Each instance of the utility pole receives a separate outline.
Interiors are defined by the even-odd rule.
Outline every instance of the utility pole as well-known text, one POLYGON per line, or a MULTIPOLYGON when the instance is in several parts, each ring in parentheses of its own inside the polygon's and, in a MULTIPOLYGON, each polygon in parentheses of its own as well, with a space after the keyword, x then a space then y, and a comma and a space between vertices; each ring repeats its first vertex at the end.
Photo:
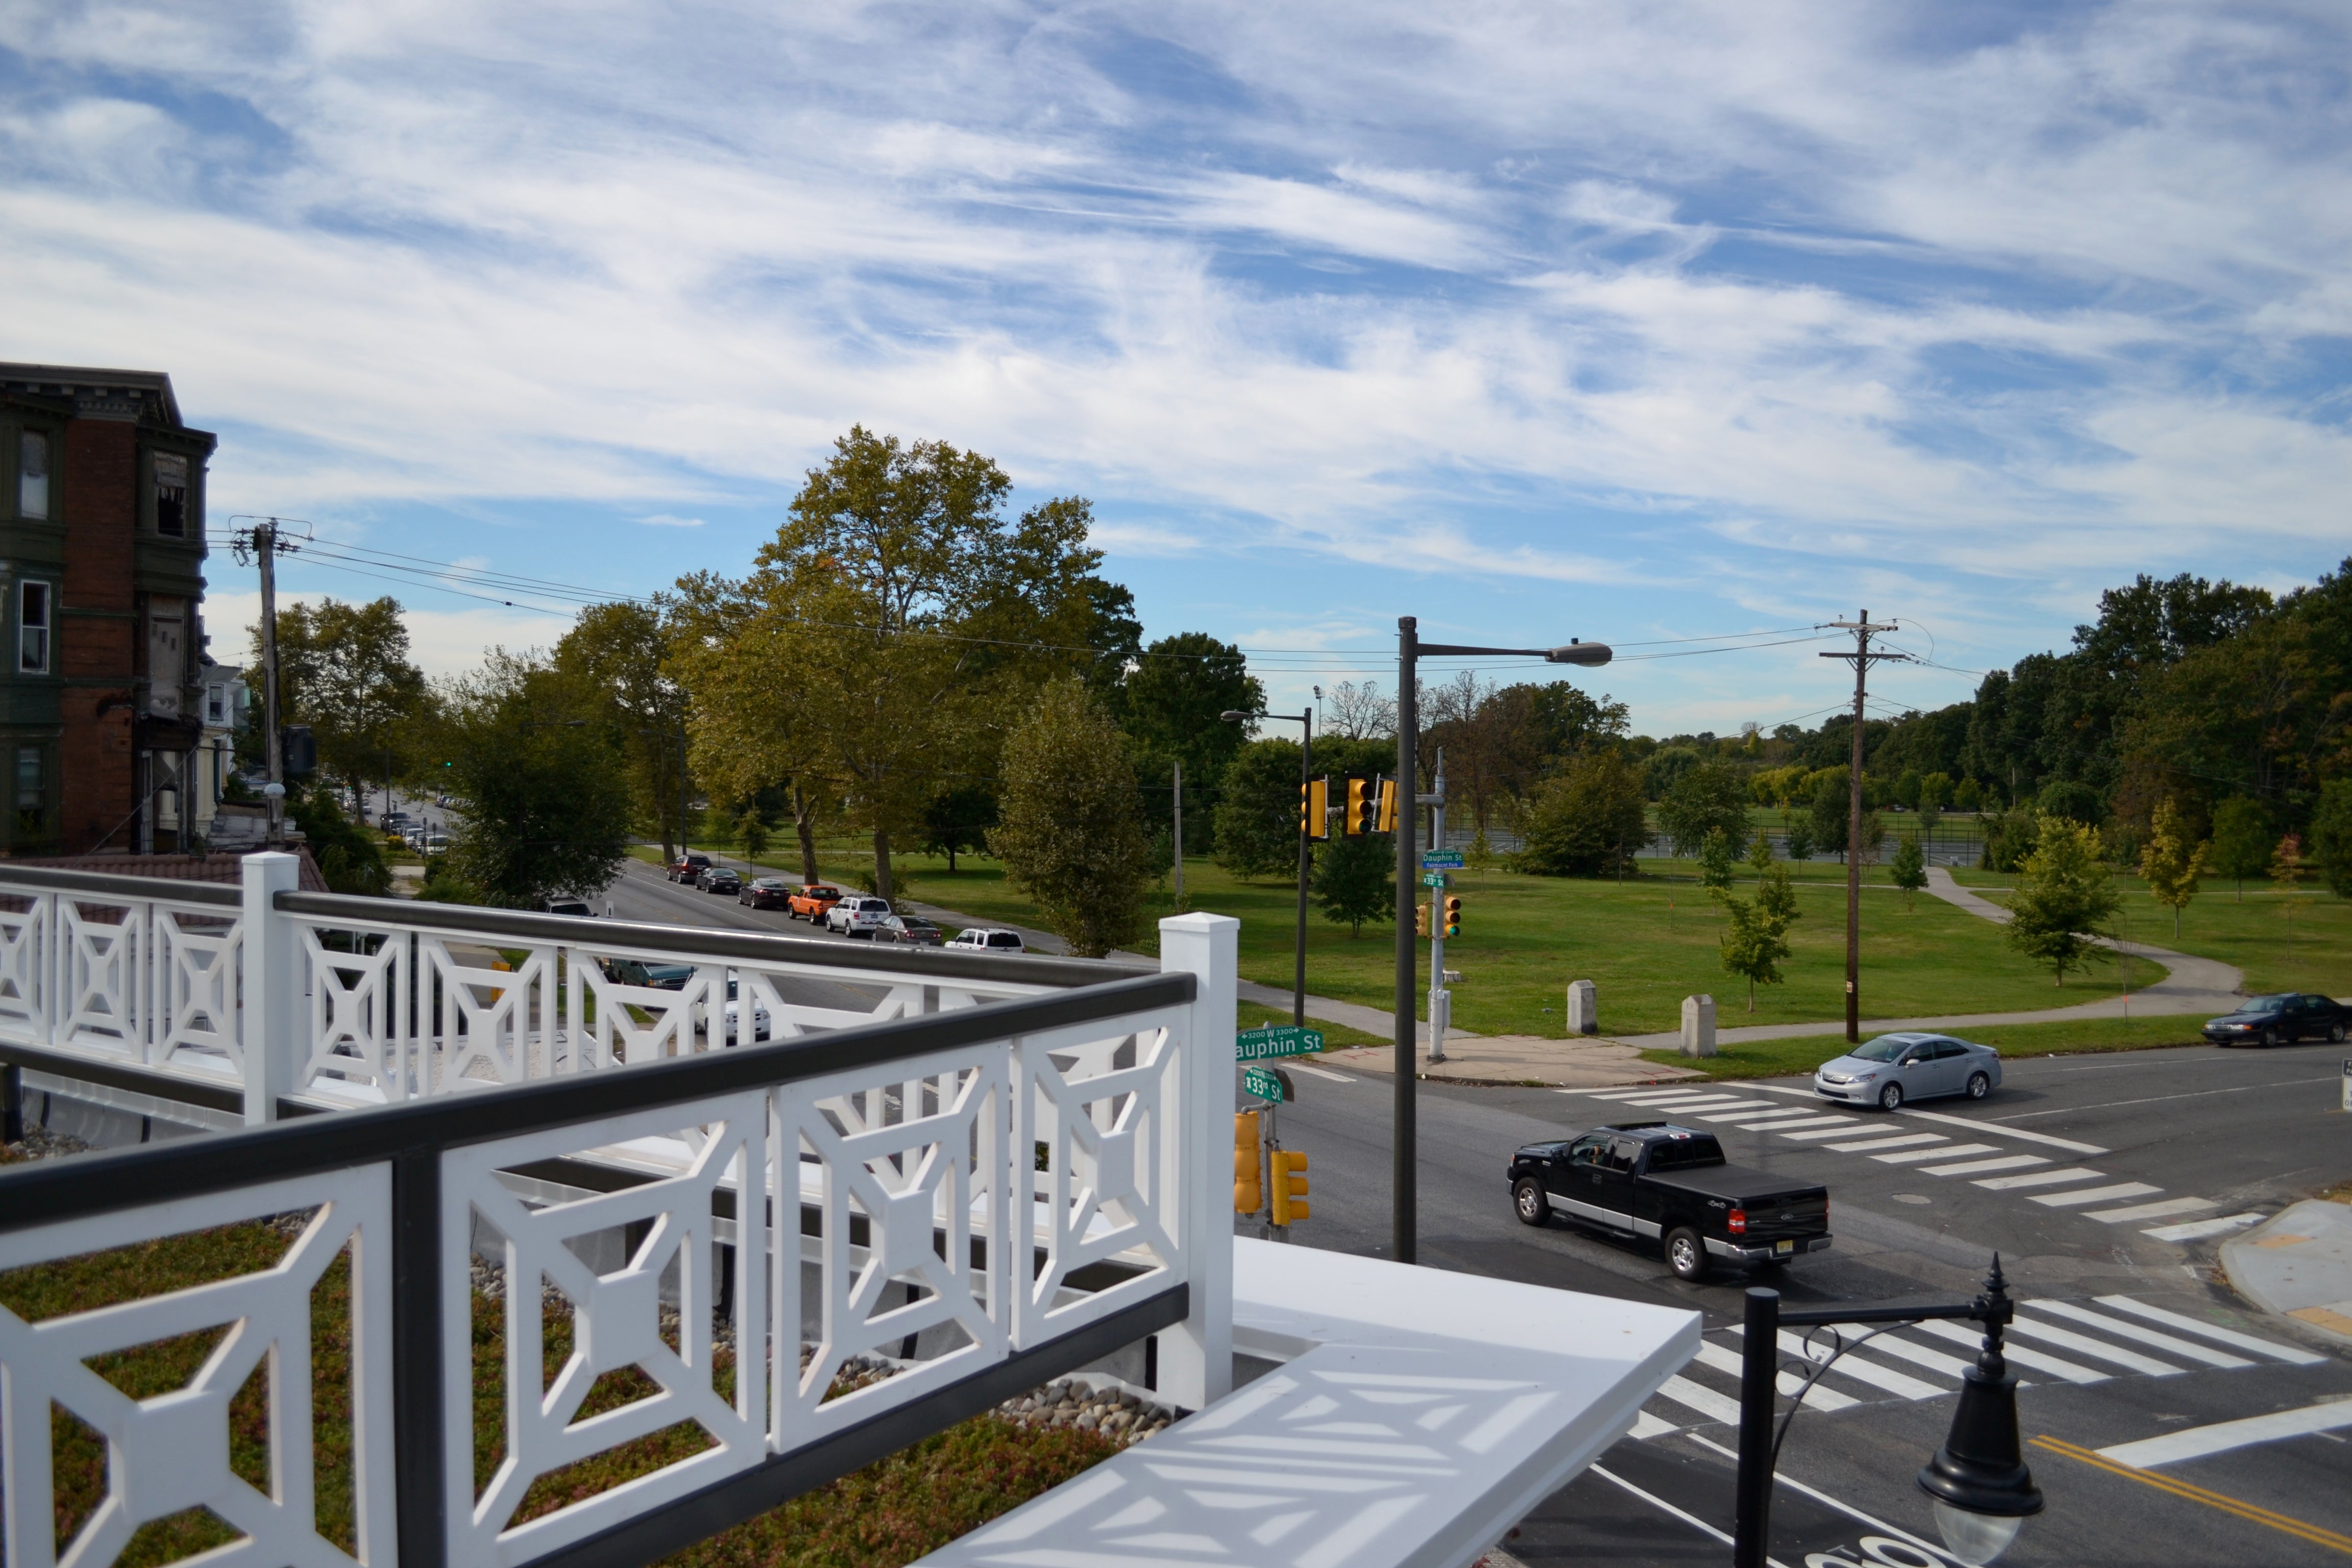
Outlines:
POLYGON ((1393 1008, 1392 1259, 1402 1264, 1417 1262, 1417 1095, 1413 990, 1417 958, 1412 924, 1418 856, 1415 846, 1419 813, 1415 786, 1417 753, 1417 660, 1420 655, 1416 616, 1399 618, 1399 665, 1396 785, 1396 937, 1393 1008))
POLYGON ((1870 651, 1870 637, 1897 629, 1897 623, 1872 624, 1864 608, 1856 621, 1830 623, 1834 628, 1853 631, 1857 643, 1853 653, 1822 652, 1820 658, 1852 660, 1855 674, 1850 772, 1849 825, 1846 852, 1847 885, 1845 1007, 1845 1037, 1849 1044, 1859 1041, 1859 913, 1861 881, 1861 843, 1864 809, 1864 721, 1867 669, 1873 661, 1907 661, 1907 655, 1870 651))
POLYGON ((1182 781, 1181 759, 1173 762, 1173 822, 1172 837, 1175 908, 1181 913, 1184 908, 1182 863, 1183 852, 1181 795, 1182 781))
POLYGON ((258 563, 260 595, 260 634, 264 687, 263 715, 267 750, 268 784, 265 791, 268 805, 267 844, 275 850, 285 847, 285 791, 279 709, 279 672, 275 620, 274 560, 278 542, 276 520, 258 521, 252 530, 252 541, 258 563))

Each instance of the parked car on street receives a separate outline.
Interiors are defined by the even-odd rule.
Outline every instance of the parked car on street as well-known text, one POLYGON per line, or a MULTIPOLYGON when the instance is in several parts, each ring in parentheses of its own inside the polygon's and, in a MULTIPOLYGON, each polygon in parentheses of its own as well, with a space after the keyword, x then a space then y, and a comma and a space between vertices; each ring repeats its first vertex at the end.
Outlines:
POLYGON ((1728 1163, 1716 1137, 1663 1122, 1628 1122, 1600 1127, 1571 1140, 1525 1145, 1512 1158, 1507 1174, 1516 1213, 1523 1224, 1543 1226, 1555 1207, 1579 1221, 1618 1234, 1660 1242, 1668 1266, 1684 1280, 1702 1279, 1715 1262, 1763 1267, 1831 1247, 1826 1188, 1728 1163))
POLYGON ((893 911, 888 900, 878 897, 860 895, 848 895, 835 901, 825 916, 826 929, 852 938, 865 937, 870 939, 884 921, 891 917, 893 911))
POLYGON ((584 900, 550 900, 544 905, 544 911, 552 914, 588 918, 593 918, 593 911, 584 900))
POLYGON ((2299 994, 2269 994, 2250 997, 2231 1014, 2208 1021, 2200 1031, 2209 1041, 2220 1046, 2255 1045, 2273 1047, 2311 1037, 2343 1043, 2352 1024, 2352 1010, 2325 995, 2299 994))
POLYGON ((746 883, 738 895, 738 902, 757 909, 788 909, 792 886, 782 878, 760 878, 746 883))
POLYGON ((806 883, 791 892, 788 901, 789 918, 808 920, 813 924, 823 922, 832 906, 843 897, 843 890, 837 887, 822 883, 806 883))
POLYGON ((1814 1076, 1814 1091, 1819 1096, 1842 1102, 1874 1104, 1889 1112, 1910 1101, 1956 1094, 1980 1100, 2001 1083, 2001 1065, 1997 1050, 1944 1035, 1900 1031, 1878 1037, 1821 1066, 1814 1076))
POLYGON ((695 973, 691 964, 649 964, 638 960, 621 958, 597 960, 607 980, 615 984, 667 990, 683 990, 695 973))
POLYGON ((701 852, 687 851, 667 868, 667 879, 675 882, 688 882, 693 880, 706 868, 713 864, 710 856, 701 852))
MULTIPOLYGON (((738 981, 730 979, 728 984, 719 1045, 731 1046, 742 1043, 739 1029, 740 1007, 738 981)), ((772 1020, 765 1004, 755 1001, 752 1013, 753 1020, 752 1038, 755 1043, 765 1041, 771 1037, 772 1020)), ((695 1027, 698 1033, 708 1033, 709 1022, 701 1005, 698 1004, 695 1027)))
POLYGON ((963 931, 943 945, 948 949, 962 951, 980 950, 1012 952, 1026 952, 1025 945, 1018 931, 999 928, 971 928, 963 931))
POLYGON ((915 916, 891 915, 871 932, 875 942, 900 944, 939 946, 944 945, 945 938, 941 929, 929 921, 915 916))
POLYGON ((712 867, 704 870, 698 879, 696 885, 708 893, 732 894, 739 893, 742 886, 742 879, 740 874, 730 868, 712 867))

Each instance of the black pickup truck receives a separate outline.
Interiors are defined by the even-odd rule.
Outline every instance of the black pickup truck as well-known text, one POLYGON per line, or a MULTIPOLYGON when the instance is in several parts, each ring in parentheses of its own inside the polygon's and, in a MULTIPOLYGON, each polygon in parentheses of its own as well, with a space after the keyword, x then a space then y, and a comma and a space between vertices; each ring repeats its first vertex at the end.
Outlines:
POLYGON ((1515 1208, 1522 1223, 1541 1226, 1556 1206, 1573 1218, 1619 1234, 1662 1241, 1665 1258, 1676 1275, 1691 1281, 1703 1278, 1713 1261, 1756 1266, 1781 1263, 1799 1254, 1829 1248, 1828 1194, 1821 1185, 1790 1185, 1787 1178, 1728 1163, 1716 1137, 1660 1121, 1604 1126, 1569 1141, 1529 1144, 1517 1150, 1507 1171, 1515 1208))

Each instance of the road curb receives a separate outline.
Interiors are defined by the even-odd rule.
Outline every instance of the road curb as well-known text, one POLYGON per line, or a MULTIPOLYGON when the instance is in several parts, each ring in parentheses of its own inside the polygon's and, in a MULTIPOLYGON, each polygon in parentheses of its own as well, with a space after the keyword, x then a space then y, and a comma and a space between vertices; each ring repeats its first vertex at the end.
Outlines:
POLYGON ((2232 1290, 2265 1312, 2290 1319, 2343 1346, 2352 1347, 2352 1205, 2315 1199, 2295 1203, 2263 1225, 2223 1244, 2221 1259, 2232 1290))

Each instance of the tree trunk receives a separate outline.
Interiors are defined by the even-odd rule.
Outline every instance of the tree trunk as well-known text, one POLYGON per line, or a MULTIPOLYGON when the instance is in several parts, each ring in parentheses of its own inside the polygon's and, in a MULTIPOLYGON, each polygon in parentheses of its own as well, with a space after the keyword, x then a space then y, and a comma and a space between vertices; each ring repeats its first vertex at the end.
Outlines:
POLYGON ((890 856, 890 837, 887 828, 877 826, 873 834, 876 888, 877 895, 885 900, 894 901, 892 887, 892 870, 890 856))
POLYGON ((794 783, 790 789, 789 795, 800 848, 804 883, 814 883, 819 879, 819 875, 813 821, 814 801, 794 783))

